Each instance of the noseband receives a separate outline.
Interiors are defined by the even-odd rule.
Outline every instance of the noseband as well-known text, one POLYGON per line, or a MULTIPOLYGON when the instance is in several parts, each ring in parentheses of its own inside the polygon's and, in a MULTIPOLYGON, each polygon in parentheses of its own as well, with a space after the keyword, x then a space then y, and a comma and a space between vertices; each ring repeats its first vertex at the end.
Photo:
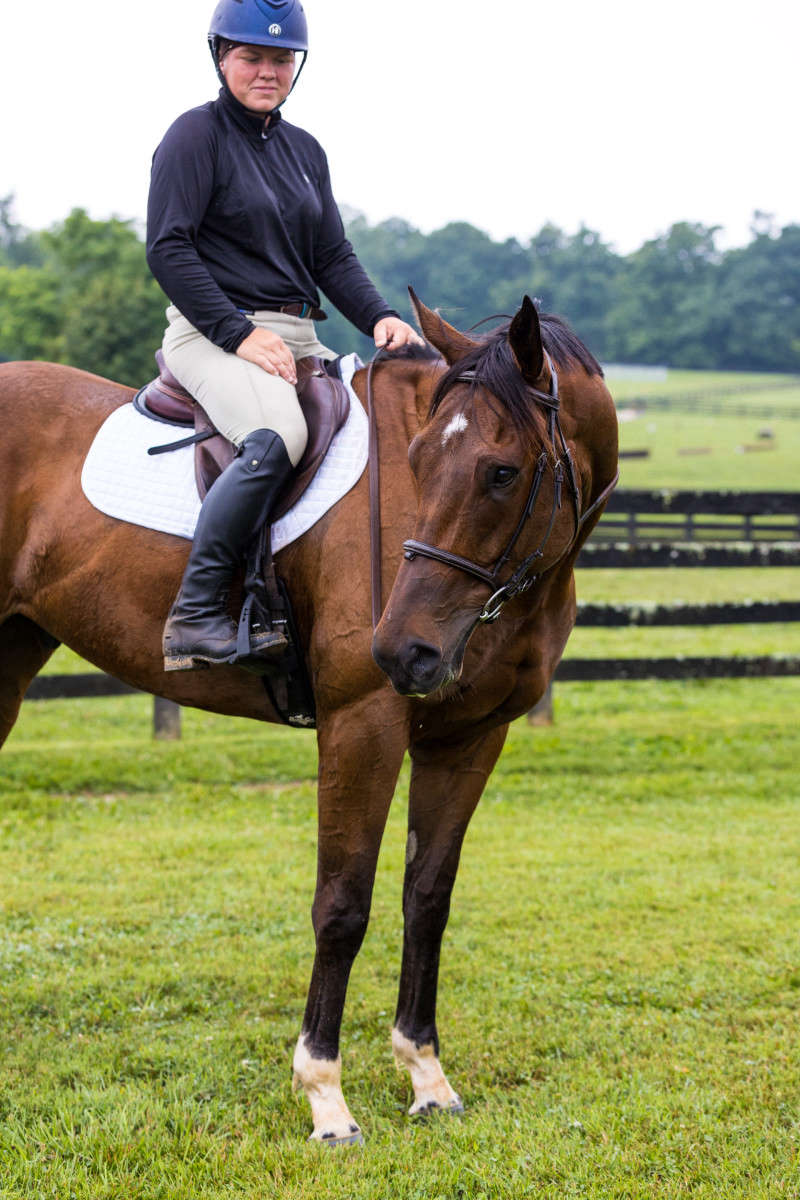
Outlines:
MULTIPOLYGON (((582 511, 582 502, 574 463, 561 427, 559 416, 560 407, 557 372, 551 358, 545 353, 551 379, 549 394, 530 387, 530 395, 547 412, 548 432, 554 463, 554 484, 553 503, 547 527, 537 548, 518 565, 502 585, 499 579, 534 509, 541 487, 549 457, 546 448, 539 455, 525 506, 515 529, 504 550, 490 569, 454 553, 415 539, 408 539, 403 544, 406 559, 410 561, 419 556, 437 561, 470 575, 488 586, 493 592, 474 623, 492 623, 498 618, 504 604, 513 597, 523 593, 536 583, 542 572, 534 573, 534 565, 542 558, 562 503, 562 494, 565 478, 572 496, 574 516, 574 531, 569 543, 556 561, 560 562, 574 544, 586 520, 605 502, 618 481, 618 475, 586 511, 582 511)), ((454 382, 474 383, 476 372, 464 372, 454 382)))

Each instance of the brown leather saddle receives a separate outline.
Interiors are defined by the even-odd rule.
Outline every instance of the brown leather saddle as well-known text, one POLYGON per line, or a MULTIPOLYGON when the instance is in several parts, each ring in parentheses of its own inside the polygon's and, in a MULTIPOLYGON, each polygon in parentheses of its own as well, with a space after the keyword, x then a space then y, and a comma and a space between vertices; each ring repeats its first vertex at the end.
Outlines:
MULTIPOLYGON (((200 499, 204 498, 209 487, 234 458, 237 448, 216 430, 204 409, 175 378, 164 363, 162 351, 158 350, 155 356, 160 375, 137 392, 133 402, 138 411, 156 420, 169 424, 194 429, 192 435, 150 450, 161 453, 189 444, 195 444, 195 476, 200 499)), ((336 372, 335 363, 311 356, 297 361, 297 394, 308 428, 308 442, 304 453, 291 479, 280 496, 271 517, 273 521, 284 515, 297 501, 309 485, 326 454, 335 435, 347 419, 350 409, 350 400, 345 386, 336 372)))

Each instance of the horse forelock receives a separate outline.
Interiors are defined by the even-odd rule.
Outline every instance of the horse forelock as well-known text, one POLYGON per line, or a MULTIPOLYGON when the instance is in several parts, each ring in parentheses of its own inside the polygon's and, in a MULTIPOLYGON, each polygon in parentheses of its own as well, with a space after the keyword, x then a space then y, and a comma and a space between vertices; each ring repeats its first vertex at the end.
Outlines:
MULTIPOLYGON (((521 434, 538 434, 541 429, 541 411, 517 365, 508 341, 509 324, 505 323, 478 340, 474 349, 446 370, 436 384, 429 411, 429 419, 434 416, 450 391, 468 375, 471 397, 481 390, 490 393, 521 434)), ((543 345, 556 367, 563 370, 578 366, 589 376, 603 376, 603 371, 598 362, 561 317, 539 313, 539 319, 543 345)))

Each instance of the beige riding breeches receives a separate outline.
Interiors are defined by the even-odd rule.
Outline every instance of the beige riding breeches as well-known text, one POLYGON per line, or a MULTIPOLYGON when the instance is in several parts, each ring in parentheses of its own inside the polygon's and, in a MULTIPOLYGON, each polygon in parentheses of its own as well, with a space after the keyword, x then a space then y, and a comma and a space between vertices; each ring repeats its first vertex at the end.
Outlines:
MULTIPOLYGON (((307 440, 307 429, 294 387, 278 376, 273 376, 262 368, 216 346, 196 329, 174 305, 165 312, 169 322, 162 345, 166 365, 179 382, 197 399, 221 433, 238 446, 255 429, 270 429, 279 434, 284 441, 291 463, 296 466, 302 456, 307 440)), ((280 313, 258 311, 248 317, 253 324, 270 330, 282 338, 296 360, 311 354, 329 360, 337 356, 318 341, 313 320, 280 313)))

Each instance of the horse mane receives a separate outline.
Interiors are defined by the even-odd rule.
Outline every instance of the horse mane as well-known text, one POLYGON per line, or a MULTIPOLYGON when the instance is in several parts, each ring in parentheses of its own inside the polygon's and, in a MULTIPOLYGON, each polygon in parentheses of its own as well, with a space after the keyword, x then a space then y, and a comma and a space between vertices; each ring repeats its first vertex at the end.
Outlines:
MULTIPOLYGON (((497 400, 519 430, 530 432, 537 428, 538 420, 538 407, 518 367, 508 342, 509 321, 480 337, 474 349, 448 369, 438 380, 430 405, 429 418, 433 416, 452 387, 467 373, 472 375, 472 390, 485 389, 497 400)), ((563 319, 553 314, 538 313, 543 346, 557 367, 564 369, 572 365, 580 367, 590 376, 604 376, 600 364, 563 319)))
POLYGON ((421 361, 432 362, 440 359, 441 355, 436 349, 427 343, 421 345, 417 343, 409 343, 397 350, 385 350, 385 361, 421 361))

